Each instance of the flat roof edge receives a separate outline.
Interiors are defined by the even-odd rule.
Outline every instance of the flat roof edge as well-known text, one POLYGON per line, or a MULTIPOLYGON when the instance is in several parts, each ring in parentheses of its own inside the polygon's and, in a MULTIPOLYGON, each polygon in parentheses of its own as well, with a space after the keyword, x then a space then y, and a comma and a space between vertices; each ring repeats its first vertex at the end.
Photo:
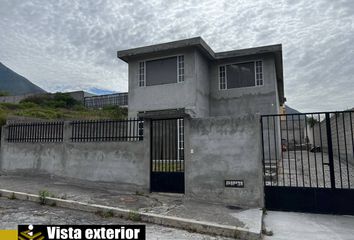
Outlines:
POLYGON ((272 45, 269 45, 257 47, 242 49, 228 51, 220 52, 215 53, 215 58, 217 59, 221 59, 226 58, 243 56, 250 55, 262 54, 276 52, 281 52, 282 50, 282 44, 276 44, 272 45))
POLYGON ((201 37, 193 37, 195 38, 184 39, 176 41, 146 46, 117 51, 117 57, 125 61, 126 61, 132 56, 145 54, 163 51, 181 48, 192 47, 198 47, 205 50, 207 54, 208 54, 212 57, 214 57, 214 53, 210 47, 207 44, 201 37))

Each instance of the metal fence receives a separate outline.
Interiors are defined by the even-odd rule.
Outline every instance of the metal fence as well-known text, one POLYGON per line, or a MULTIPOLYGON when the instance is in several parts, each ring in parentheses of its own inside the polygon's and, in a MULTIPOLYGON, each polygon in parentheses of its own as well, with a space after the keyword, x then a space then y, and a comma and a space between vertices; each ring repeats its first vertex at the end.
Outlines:
POLYGON ((74 142, 83 142, 106 141, 143 141, 143 120, 137 119, 129 119, 127 120, 97 120, 79 121, 75 121, 71 122, 72 128, 72 135, 71 140, 74 142))
POLYGON ((354 123, 352 120, 353 111, 345 111, 343 112, 333 112, 319 113, 274 115, 262 116, 263 152, 265 179, 266 185, 273 186, 306 187, 325 188, 354 188, 354 161, 353 156, 354 152, 353 133, 354 123))
POLYGON ((63 134, 64 122, 60 121, 61 122, 47 122, 25 123, 12 123, 7 126, 7 135, 6 140, 9 142, 63 142, 63 134))
POLYGON ((106 106, 127 106, 128 104, 128 93, 118 93, 116 94, 103 95, 97 96, 85 97, 84 100, 84 104, 86 107, 93 108, 100 108, 106 106))
POLYGON ((354 124, 353 120, 354 111, 342 111, 340 112, 327 112, 303 113, 280 115, 263 115, 261 119, 264 175, 265 205, 267 209, 323 213, 354 214, 354 207, 353 203, 354 195, 354 124))

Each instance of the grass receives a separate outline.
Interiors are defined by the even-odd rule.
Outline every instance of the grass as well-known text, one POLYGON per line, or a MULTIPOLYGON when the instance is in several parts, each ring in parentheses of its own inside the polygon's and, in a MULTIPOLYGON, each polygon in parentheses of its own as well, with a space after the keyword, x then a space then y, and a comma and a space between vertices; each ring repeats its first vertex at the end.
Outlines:
POLYGON ((99 210, 95 212, 95 214, 103 218, 110 218, 114 217, 114 214, 112 210, 105 211, 99 210))
POLYGON ((134 221, 140 221, 141 219, 141 217, 139 213, 135 211, 129 211, 129 220, 134 221))
POLYGON ((184 170, 184 161, 176 162, 176 160, 171 160, 170 162, 167 160, 161 160, 159 161, 153 161, 152 167, 153 171, 164 172, 183 172, 184 170))
POLYGON ((108 106, 101 109, 91 109, 84 107, 82 103, 63 93, 57 93, 52 95, 47 94, 28 98, 23 100, 19 104, 11 103, 0 103, 0 126, 6 124, 6 119, 11 116, 16 116, 50 120, 80 120, 113 119, 123 119, 127 117, 127 109, 116 106, 108 106))

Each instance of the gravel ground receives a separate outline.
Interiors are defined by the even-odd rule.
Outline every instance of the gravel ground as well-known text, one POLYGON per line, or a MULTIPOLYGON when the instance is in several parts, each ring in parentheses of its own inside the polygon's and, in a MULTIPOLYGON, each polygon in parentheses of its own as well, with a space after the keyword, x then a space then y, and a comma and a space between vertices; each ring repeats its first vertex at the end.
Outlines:
MULTIPOLYGON (((325 163, 329 162, 327 153, 314 153, 305 151, 297 151, 283 152, 283 161, 278 161, 278 186, 318 187, 323 187, 330 188, 330 173, 329 166, 325 163)), ((348 164, 344 158, 340 160, 334 155, 334 164, 335 182, 337 188, 349 188, 354 189, 354 166, 349 163, 348 164)), ((273 175, 273 184, 276 185, 276 177, 273 175)))
POLYGON ((0 198, 0 229, 17 229, 17 224, 98 224, 145 224, 147 227, 146 231, 147 231, 146 235, 147 239, 162 240, 207 240, 231 240, 228 238, 216 237, 194 233, 176 229, 151 224, 139 223, 125 220, 113 217, 105 218, 96 214, 79 211, 65 209, 57 207, 43 206, 36 203, 18 200, 12 200, 5 198, 0 198))

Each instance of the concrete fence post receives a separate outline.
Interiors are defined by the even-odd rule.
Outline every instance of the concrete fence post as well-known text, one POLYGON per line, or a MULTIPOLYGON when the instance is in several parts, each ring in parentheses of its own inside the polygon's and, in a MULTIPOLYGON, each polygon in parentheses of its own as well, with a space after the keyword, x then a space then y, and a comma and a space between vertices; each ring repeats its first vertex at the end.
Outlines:
POLYGON ((72 132, 72 126, 71 121, 64 121, 63 132, 63 143, 67 143, 71 142, 72 132))
POLYGON ((147 191, 150 191, 150 176, 151 168, 150 164, 151 160, 151 149, 151 130, 150 132, 151 126, 151 120, 149 119, 144 119, 144 159, 143 159, 146 171, 145 174, 144 172, 146 182, 146 186, 145 186, 147 191))
POLYGON ((0 141, 0 171, 2 171, 3 154, 3 150, 6 139, 7 132, 6 132, 7 130, 6 125, 3 125, 0 130, 1 130, 0 141))

